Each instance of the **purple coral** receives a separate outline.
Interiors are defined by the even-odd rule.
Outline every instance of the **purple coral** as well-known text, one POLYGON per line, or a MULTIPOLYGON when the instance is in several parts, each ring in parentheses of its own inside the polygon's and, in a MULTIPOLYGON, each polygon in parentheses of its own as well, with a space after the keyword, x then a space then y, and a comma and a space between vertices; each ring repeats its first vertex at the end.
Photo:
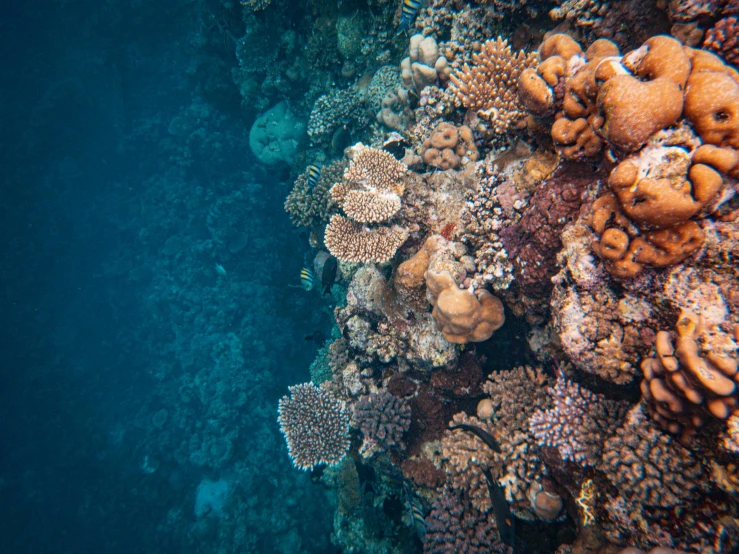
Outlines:
POLYGON ((583 466, 592 466, 599 462, 603 444, 610 432, 621 420, 624 414, 623 406, 581 387, 577 384, 567 380, 561 371, 554 386, 548 389, 554 403, 554 408, 545 411, 541 410, 534 413, 529 421, 529 427, 539 441, 541 446, 555 447, 563 460, 575 462, 583 466))
POLYGON ((343 459, 350 446, 349 435, 349 418, 342 402, 326 390, 310 382, 289 387, 290 396, 285 396, 279 401, 278 420, 281 430, 286 440, 289 454, 295 467, 305 470, 311 469, 318 464, 335 465, 343 459))
POLYGON ((407 400, 399 398, 385 390, 362 397, 358 400, 355 407, 354 418, 355 425, 363 432, 363 444, 361 450, 363 456, 369 457, 378 452, 382 452, 392 447, 405 448, 402 438, 403 433, 408 430, 411 420, 411 409, 407 400))
POLYGON ((500 541, 494 519, 479 511, 468 502, 446 491, 433 505, 430 513, 426 518, 426 531, 424 539, 424 554, 474 554, 507 553, 511 550, 500 541))

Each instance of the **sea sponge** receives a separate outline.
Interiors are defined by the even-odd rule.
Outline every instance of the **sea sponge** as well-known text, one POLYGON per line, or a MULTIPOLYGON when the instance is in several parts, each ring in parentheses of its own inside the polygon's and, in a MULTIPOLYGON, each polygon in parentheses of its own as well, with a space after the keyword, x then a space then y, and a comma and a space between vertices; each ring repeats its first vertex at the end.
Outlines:
POLYGON ((426 274, 426 282, 430 301, 434 306, 432 315, 443 335, 449 342, 460 344, 485 341, 504 323, 504 310, 502 302, 484 289, 479 289, 475 291, 460 289, 449 271, 443 271, 439 273, 429 270, 426 274))

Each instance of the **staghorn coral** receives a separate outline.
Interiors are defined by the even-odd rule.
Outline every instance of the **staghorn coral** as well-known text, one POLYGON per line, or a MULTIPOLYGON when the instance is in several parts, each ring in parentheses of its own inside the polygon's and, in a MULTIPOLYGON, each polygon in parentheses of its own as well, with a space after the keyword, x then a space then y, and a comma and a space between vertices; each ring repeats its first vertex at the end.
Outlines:
POLYGON ((735 66, 739 64, 739 18, 732 16, 719 20, 712 28, 707 31, 703 44, 703 48, 714 52, 722 57, 727 62, 735 66))
POLYGON ((349 418, 342 402, 326 390, 310 382, 289 387, 290 396, 284 396, 280 399, 278 408, 280 429, 286 440, 290 457, 295 467, 304 470, 308 470, 319 464, 334 465, 340 462, 345 456, 349 448, 349 418))
POLYGON ((344 161, 336 161, 330 165, 322 168, 320 176, 315 186, 311 188, 308 178, 308 169, 298 177, 283 206, 290 216, 292 223, 298 226, 313 227, 329 220, 336 208, 335 204, 329 192, 334 183, 342 177, 345 167, 344 161))
POLYGON ((457 103, 478 115, 495 134, 502 134, 521 127, 524 122, 525 114, 518 93, 518 79, 523 70, 534 65, 537 60, 536 54, 527 54, 521 51, 514 55, 506 40, 499 37, 494 41, 488 41, 483 44, 480 52, 472 55, 472 66, 465 64, 450 76, 451 85, 450 90, 457 103))
POLYGON ((529 421, 529 427, 540 442, 540 446, 556 447, 563 460, 575 462, 584 466, 593 466, 599 462, 604 439, 619 425, 625 412, 623 404, 606 399, 566 379, 564 373, 559 372, 555 386, 548 389, 553 398, 554 408, 544 411, 540 410, 534 413, 529 421))
POLYGON ((481 342, 489 339, 496 330, 502 326, 505 320, 504 309, 501 301, 484 289, 472 290, 460 289, 451 273, 447 270, 438 273, 430 269, 426 273, 427 294, 433 306, 432 316, 446 339, 452 343, 461 344, 469 342, 481 342))
POLYGON ((444 554, 450 552, 462 554, 486 554, 493 553, 508 554, 512 551, 501 542, 493 519, 482 513, 462 497, 446 490, 433 504, 430 512, 426 518, 426 531, 424 539, 424 554, 444 554))
POLYGON ((429 137, 422 143, 421 156, 425 164, 442 170, 455 169, 469 161, 477 161, 478 151, 473 139, 471 130, 466 126, 457 127, 447 122, 441 122, 434 130, 429 137))
POLYGON ((379 452, 384 452, 391 448, 404 449, 405 445, 401 437, 408 429, 411 419, 411 408, 407 400, 401 399, 384 390, 377 393, 373 393, 362 397, 354 404, 353 425, 361 430, 363 437, 363 442, 360 451, 363 457, 368 458, 379 452))
POLYGON ((674 439, 651 424, 643 412, 640 404, 630 410, 626 421, 605 444, 602 462, 599 467, 627 502, 641 504, 645 506, 668 508, 680 505, 691 500, 698 492, 700 479, 703 475, 701 467, 693 454, 682 446, 674 439))

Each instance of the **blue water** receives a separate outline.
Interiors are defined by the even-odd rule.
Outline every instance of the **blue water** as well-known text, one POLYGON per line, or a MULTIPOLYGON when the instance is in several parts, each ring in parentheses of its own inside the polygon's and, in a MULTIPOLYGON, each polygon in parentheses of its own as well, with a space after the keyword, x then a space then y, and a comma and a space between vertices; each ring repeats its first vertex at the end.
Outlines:
POLYGON ((217 23, 239 7, 211 2, 105 2, 85 0, 52 3, 33 0, 4 6, 0 26, 0 138, 2 259, 2 312, 0 396, 0 553, 234 552, 330 552, 331 502, 323 488, 311 484, 309 474, 292 470, 277 424, 275 406, 289 384, 306 380, 317 347, 301 339, 322 323, 320 305, 291 286, 303 264, 304 239, 291 225, 281 205, 292 183, 289 171, 265 170, 251 154, 247 137, 257 109, 242 105, 229 73, 235 61, 228 30, 217 23), (223 483, 203 496, 202 483, 223 483), (308 515, 305 506, 322 506, 308 515))

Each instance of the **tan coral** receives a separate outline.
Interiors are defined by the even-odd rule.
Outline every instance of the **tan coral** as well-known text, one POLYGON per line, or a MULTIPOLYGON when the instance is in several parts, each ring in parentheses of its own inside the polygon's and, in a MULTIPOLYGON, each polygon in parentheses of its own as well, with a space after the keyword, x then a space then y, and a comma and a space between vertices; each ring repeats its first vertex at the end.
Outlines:
POLYGON ((701 316, 683 308, 676 324, 677 338, 665 330, 657 332, 655 344, 656 357, 644 359, 641 365, 645 378, 641 386, 643 397, 650 402, 650 411, 655 419, 672 432, 678 432, 684 427, 697 427, 703 425, 705 412, 718 419, 727 419, 739 406, 737 387, 739 380, 736 346, 731 337, 726 337, 715 325, 708 322, 701 316), (728 348, 719 347, 722 342, 729 344, 728 348))
POLYGON ((480 342, 488 339, 504 322, 504 311, 502 303, 499 299, 485 290, 478 290, 473 293, 469 290, 460 289, 449 271, 443 271, 439 273, 429 270, 426 274, 426 282, 430 301, 434 306, 432 314, 439 328, 447 340, 453 343, 462 344, 469 342, 480 342))
POLYGON ((392 258, 397 250, 407 238, 407 232, 396 226, 391 228, 383 227, 375 229, 368 229, 340 215, 333 215, 325 231, 324 241, 331 254, 341 261, 367 263, 379 263, 387 261, 392 258))
POLYGON ((721 70, 702 70, 695 68, 688 79, 685 94, 684 115, 693 125, 704 142, 719 146, 729 146, 739 150, 739 84, 725 65, 721 70))
POLYGON ((372 148, 361 146, 353 147, 354 156, 344 175, 346 180, 359 184, 368 189, 374 189, 380 191, 393 192, 402 196, 404 189, 403 180, 407 173, 407 167, 393 157, 390 153, 372 148))
POLYGON ((595 201, 590 222, 591 227, 601 236, 591 244, 592 249, 605 263, 606 269, 617 279, 631 279, 642 271, 645 266, 661 268, 679 263, 698 250, 703 243, 704 235, 700 227, 693 221, 687 221, 668 229, 645 232, 641 235, 622 213, 619 203, 613 195, 607 194, 595 201))
POLYGON ((452 123, 441 122, 422 145, 422 158, 427 165, 444 170, 458 168, 463 160, 472 161, 477 160, 478 152, 472 136, 471 130, 467 126, 455 127, 452 123))
POLYGON ((393 276, 393 285, 395 290, 404 301, 412 305, 421 305, 421 301, 425 298, 425 274, 431 261, 431 257, 448 243, 441 235, 430 235, 417 253, 399 265, 393 276))
POLYGON ((521 50, 515 55, 505 39, 499 38, 483 43, 480 53, 472 54, 472 66, 466 64, 450 76, 451 85, 450 89, 459 104, 472 111, 488 123, 495 133, 502 134, 514 128, 521 127, 524 121, 525 113, 518 96, 518 82, 521 71, 536 64, 537 54, 527 54, 521 50))

